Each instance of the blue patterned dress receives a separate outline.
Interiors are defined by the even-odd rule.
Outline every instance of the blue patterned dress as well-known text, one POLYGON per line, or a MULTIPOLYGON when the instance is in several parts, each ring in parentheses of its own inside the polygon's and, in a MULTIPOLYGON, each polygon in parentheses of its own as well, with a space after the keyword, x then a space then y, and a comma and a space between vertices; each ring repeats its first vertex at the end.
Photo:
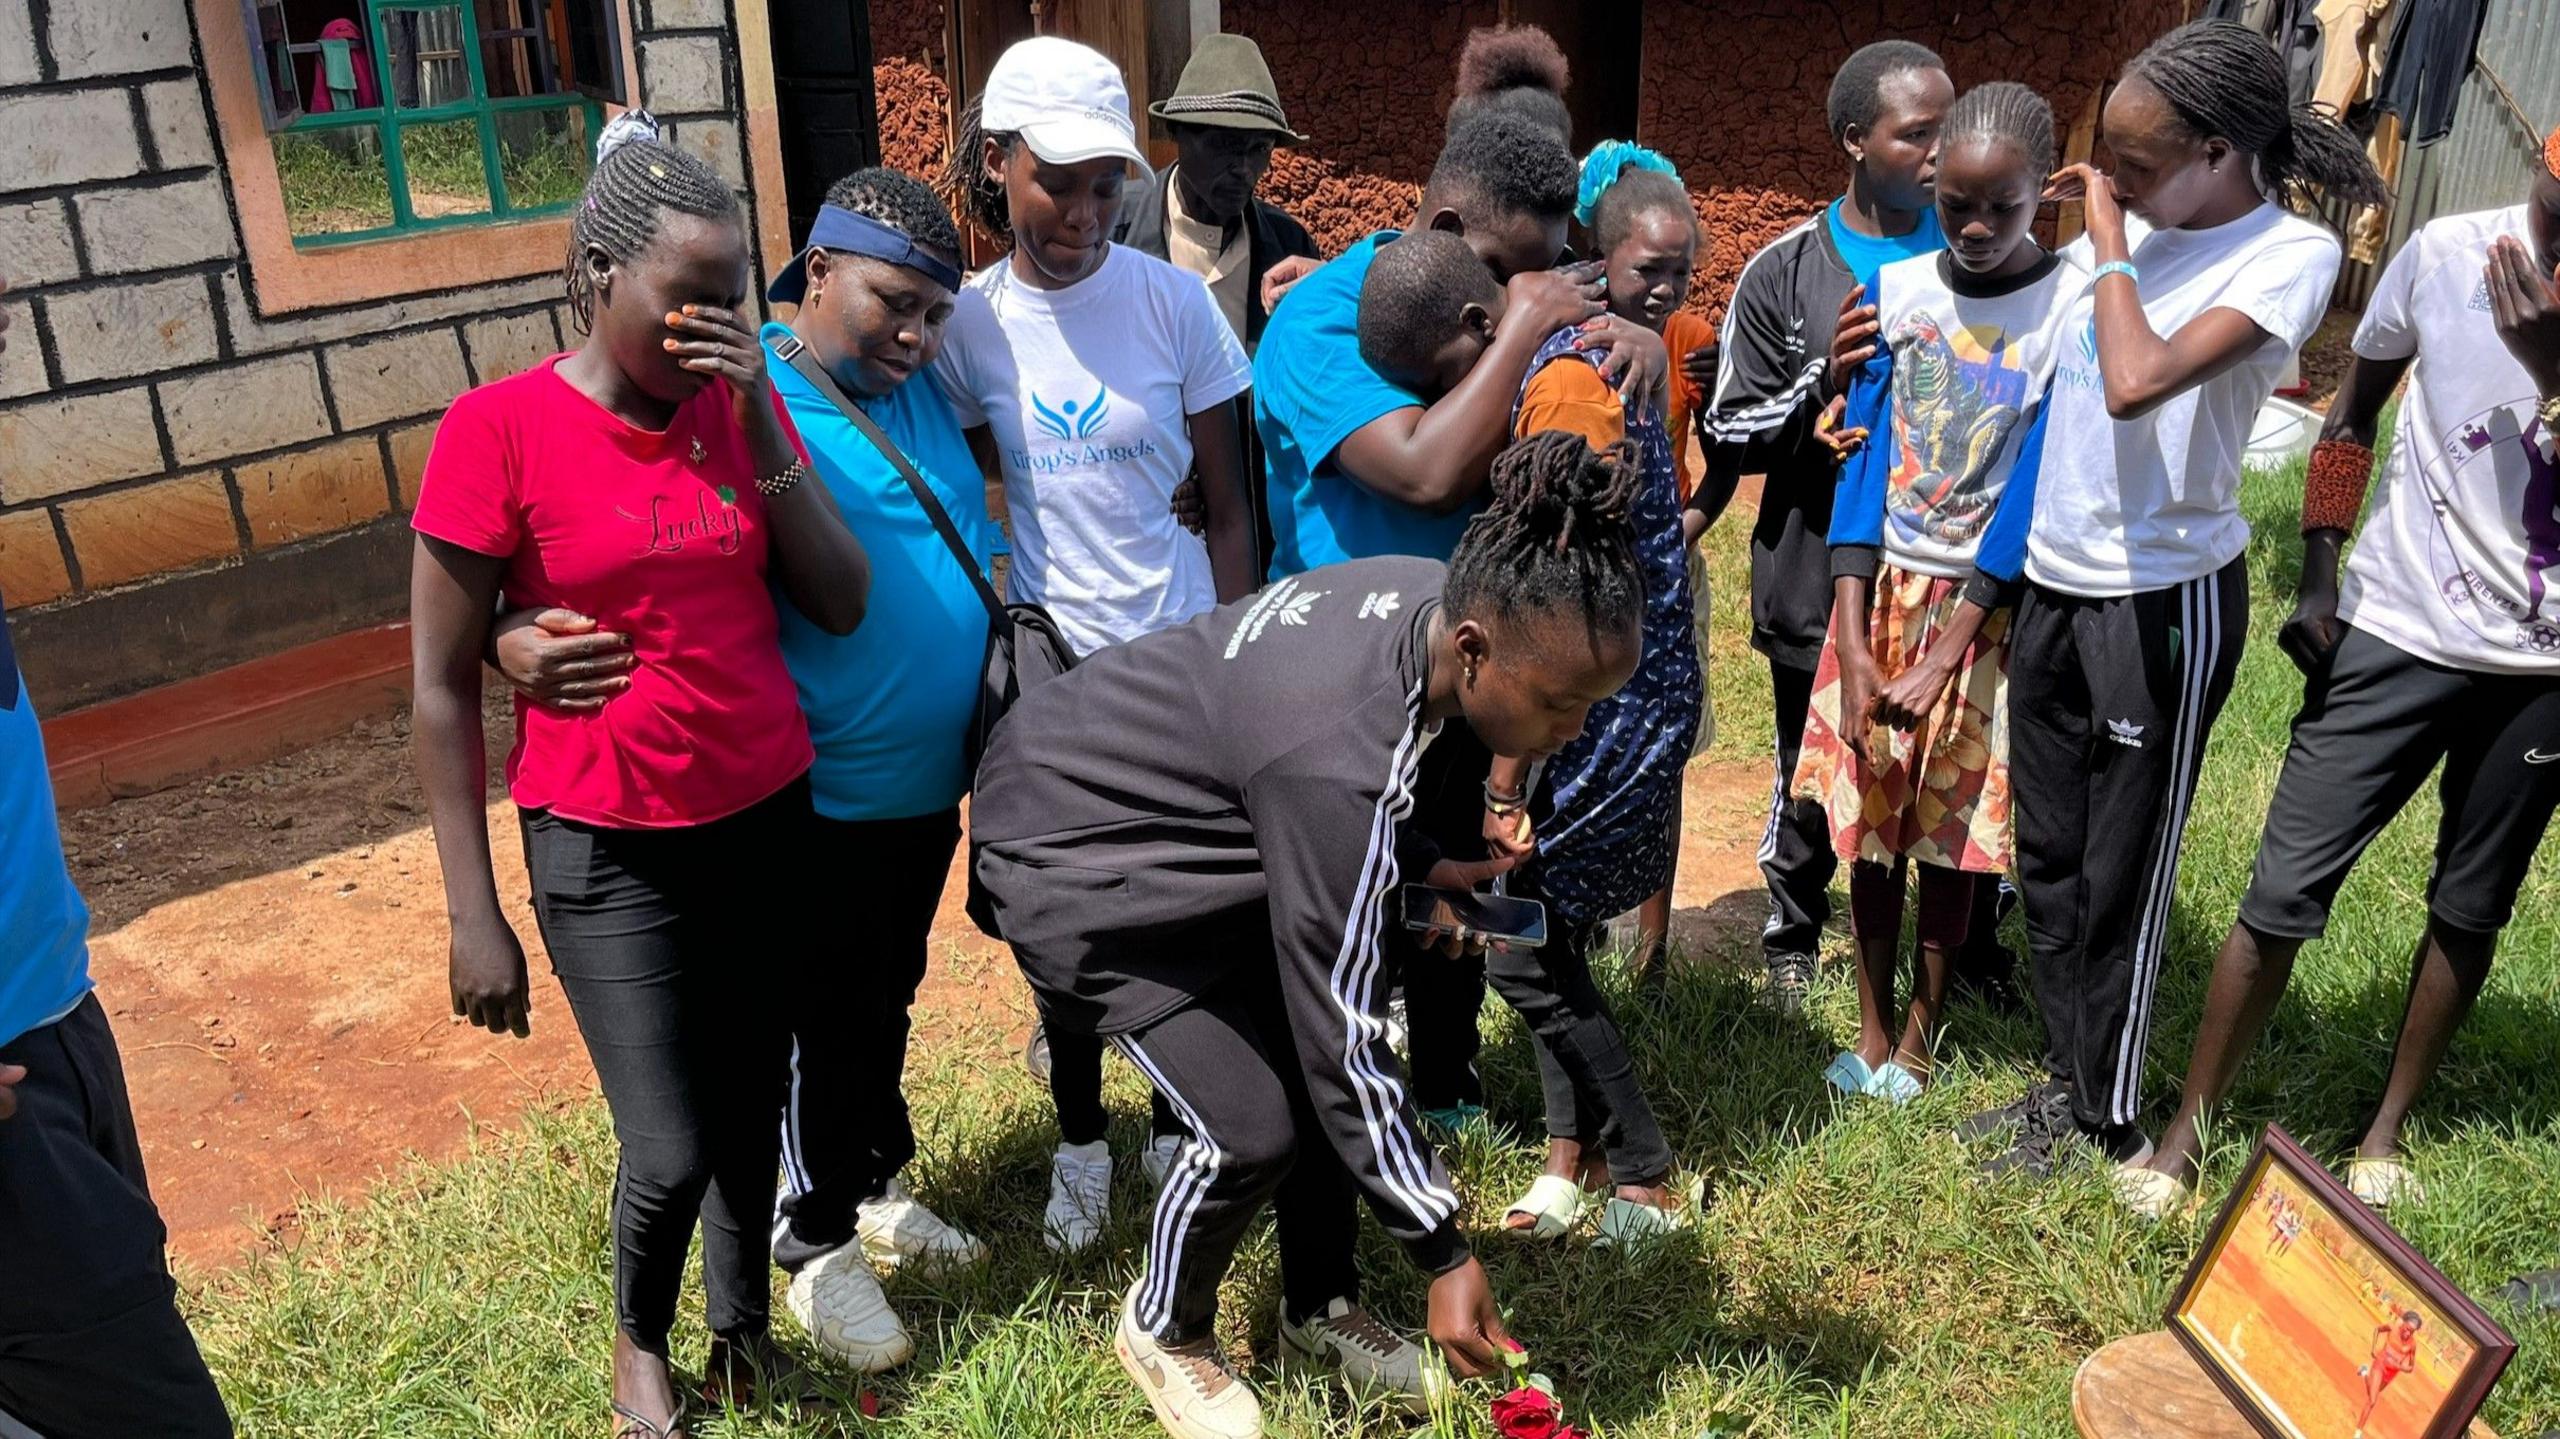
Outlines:
MULTIPOLYGON (((1621 691, 1591 708, 1583 734, 1547 761, 1541 780, 1543 822, 1529 876, 1565 922, 1579 926, 1603 922, 1638 906, 1668 882, 1678 850, 1677 801, 1703 713, 1703 678, 1696 638, 1671 438, 1658 411, 1628 411, 1625 428, 1642 471, 1633 520, 1645 592, 1641 658, 1634 676, 1621 691)), ((1601 357, 1572 348, 1577 331, 1567 328, 1550 337, 1539 351, 1513 407, 1514 428, 1530 382, 1549 362, 1599 364, 1601 357)))

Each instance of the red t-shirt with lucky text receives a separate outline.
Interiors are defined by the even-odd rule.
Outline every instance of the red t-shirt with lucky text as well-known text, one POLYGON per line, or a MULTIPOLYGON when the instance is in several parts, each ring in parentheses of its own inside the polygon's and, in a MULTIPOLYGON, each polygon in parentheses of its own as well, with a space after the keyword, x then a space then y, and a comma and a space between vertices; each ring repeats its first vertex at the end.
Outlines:
POLYGON ((565 713, 517 698, 517 737, 506 769, 516 804, 608 828, 662 828, 707 823, 766 800, 808 769, 814 751, 779 645, 775 602, 767 586, 767 511, 727 384, 716 381, 681 406, 664 432, 639 430, 609 412, 556 374, 557 356, 532 370, 468 391, 452 404, 435 438, 411 523, 421 533, 507 562, 502 584, 506 608, 563 606, 629 637, 636 661, 629 687, 593 713, 565 713))

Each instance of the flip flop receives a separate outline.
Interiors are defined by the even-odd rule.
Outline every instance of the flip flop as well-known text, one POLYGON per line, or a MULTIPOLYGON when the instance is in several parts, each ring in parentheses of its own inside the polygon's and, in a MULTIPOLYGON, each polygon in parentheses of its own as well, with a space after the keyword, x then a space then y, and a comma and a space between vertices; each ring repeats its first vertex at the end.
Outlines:
POLYGON ((663 1424, 648 1418, 618 1403, 612 1403, 609 1407, 616 1421, 613 1439, 674 1439, 680 1429, 682 1418, 680 1413, 663 1424))
POLYGON ((2114 1196, 2121 1206, 2136 1215, 2156 1223, 2192 1205, 2195 1193, 2190 1185, 2177 1177, 2140 1165, 2118 1165, 2111 1175, 2114 1196))
POLYGON ((1889 1060, 1873 1069, 1862 1093, 1878 1098, 1898 1107, 1909 1103, 1923 1093, 1924 1085, 1917 1075, 1895 1061, 1889 1060))
POLYGON ((1535 1179, 1524 1195, 1504 1213, 1504 1233, 1521 1240, 1548 1240, 1561 1238, 1572 1232, 1588 1214, 1592 1204, 1579 1185, 1564 1176, 1542 1174, 1535 1179), (1515 1228, 1508 1223, 1511 1215, 1531 1215, 1534 1224, 1526 1228, 1515 1228))
POLYGON ((1671 1236, 1689 1227, 1688 1211, 1675 1211, 1637 1203, 1613 1195, 1603 1207, 1593 1245, 1595 1249, 1624 1246, 1632 1249, 1671 1236))
POLYGON ((1869 1086, 1875 1078, 1874 1072, 1855 1052, 1843 1051, 1833 1059, 1824 1071, 1824 1078, 1833 1089, 1843 1095, 1854 1096, 1870 1093, 1869 1086))
POLYGON ((2424 1204, 2426 1196, 2424 1187, 2404 1161, 2396 1157, 2374 1158, 2358 1157, 2349 1160, 2346 1177, 2347 1186, 2358 1199, 2377 1211, 2384 1211, 2399 1203, 2424 1204))

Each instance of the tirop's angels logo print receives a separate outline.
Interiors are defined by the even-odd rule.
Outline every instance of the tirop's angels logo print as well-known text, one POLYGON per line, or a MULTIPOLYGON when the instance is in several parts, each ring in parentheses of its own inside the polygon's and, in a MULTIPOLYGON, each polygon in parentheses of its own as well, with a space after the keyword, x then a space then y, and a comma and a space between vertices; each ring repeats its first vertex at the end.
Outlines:
POLYGON ((2490 467, 2498 493, 2511 495, 2524 552, 2520 570, 2483 553, 2453 522, 2457 502, 2448 485, 2428 484, 2435 525, 2429 552, 2442 598, 2477 634, 2500 646, 2538 654, 2560 653, 2560 595, 2553 594, 2553 570, 2560 567, 2560 438, 2543 432, 2537 418, 2519 416, 2520 405, 2495 407, 2457 425, 2443 447, 2454 477, 2483 465, 2490 467))
POLYGON ((1054 409, 1033 392, 1030 397, 1035 423, 1042 432, 1057 440, 1068 441, 1090 439, 1102 426, 1108 418, 1108 396, 1106 388, 1098 385, 1092 397, 1081 404, 1071 399, 1054 409))

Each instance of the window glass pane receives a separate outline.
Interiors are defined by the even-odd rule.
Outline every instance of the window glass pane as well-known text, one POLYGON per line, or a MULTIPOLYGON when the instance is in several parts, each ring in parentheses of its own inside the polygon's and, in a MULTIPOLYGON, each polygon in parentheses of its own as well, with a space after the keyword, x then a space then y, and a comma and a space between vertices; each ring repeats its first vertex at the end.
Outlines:
POLYGON ((394 218, 380 132, 369 124, 349 127, 288 132, 274 136, 274 149, 290 231, 297 239, 390 228, 394 218))
POLYGON ((399 134, 412 214, 422 221, 489 213, 492 208, 481 149, 478 122, 467 119, 403 126, 399 134))
POLYGON ((588 132, 588 114, 582 104, 571 108, 507 111, 494 117, 500 144, 501 167, 510 207, 522 210, 567 204, 582 193, 590 167, 593 139, 588 132))
POLYGON ((407 110, 455 104, 472 98, 468 58, 463 45, 463 15, 458 5, 427 8, 386 10, 380 14, 389 54, 390 96, 394 104, 407 110))
POLYGON ((543 29, 542 0, 476 0, 476 13, 482 45, 483 86, 489 98, 513 98, 560 93, 562 87, 548 53, 555 39, 543 29))

